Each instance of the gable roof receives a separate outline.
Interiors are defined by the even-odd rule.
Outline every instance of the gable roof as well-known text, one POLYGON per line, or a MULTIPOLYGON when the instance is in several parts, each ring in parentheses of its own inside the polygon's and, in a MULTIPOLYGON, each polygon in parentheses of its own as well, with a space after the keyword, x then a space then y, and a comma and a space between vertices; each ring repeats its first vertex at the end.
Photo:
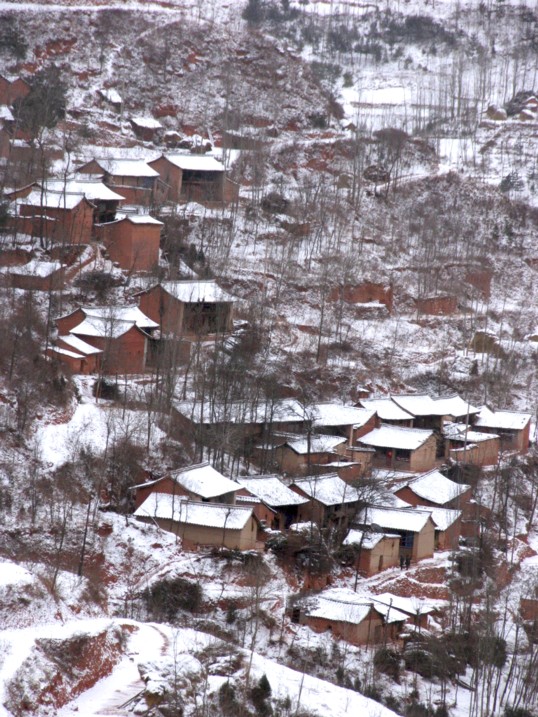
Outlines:
POLYGON ((216 470, 209 463, 205 462, 200 464, 177 470, 169 473, 173 480, 191 493, 195 494, 207 499, 217 497, 228 493, 237 491, 241 487, 238 483, 226 477, 216 470))
POLYGON ((16 266, 10 269, 9 274, 17 276, 29 276, 45 278, 48 277, 61 270, 64 266, 60 261, 42 261, 34 259, 24 265, 16 266))
POLYGON ((45 191, 64 193, 68 195, 71 194, 81 194, 91 201, 95 200, 108 201, 124 201, 125 198, 108 187, 102 182, 100 178, 94 179, 88 178, 92 175, 87 175, 84 180, 79 180, 75 178, 70 178, 66 180, 60 179, 56 180, 52 179, 42 183, 45 191))
POLYGON ((378 525, 384 529, 419 533, 431 518, 431 509, 388 508, 386 507, 369 507, 362 510, 357 518, 357 523, 365 525, 378 525))
POLYGON ((307 599, 305 612, 308 617, 321 618, 335 622, 343 622, 353 624, 358 624, 368 617, 370 610, 374 609, 390 622, 405 622, 408 616, 394 608, 388 612, 382 604, 379 610, 372 596, 360 595, 346 588, 329 588, 316 596, 307 599))
POLYGON ((361 545, 361 547, 367 550, 373 549, 377 545, 385 538, 397 538, 399 541, 400 535, 396 534, 385 533, 381 532, 365 531, 357 529, 350 529, 347 534, 343 542, 344 545, 361 545))
POLYGON ((387 592, 371 596, 375 604, 381 604, 387 606, 391 606, 400 611, 415 616, 424 615, 433 612, 437 603, 445 601, 434 601, 421 598, 411 597, 404 597, 387 592))
POLYGON ((337 446, 347 442, 347 438, 341 436, 325 435, 311 435, 310 438, 308 436, 300 437, 295 440, 288 440, 283 444, 299 455, 308 455, 308 453, 321 453, 332 452, 337 446))
POLYGON ((133 305, 125 307, 118 306, 92 307, 79 307, 84 316, 83 320, 69 331, 69 334, 108 338, 118 338, 134 327, 142 331, 150 330, 158 327, 159 325, 141 312, 138 307, 133 305))
POLYGON ((91 355, 95 354, 102 353, 102 349, 98 349, 84 341, 76 336, 68 334, 70 335, 59 336, 57 339, 70 346, 76 351, 82 355, 91 355))
POLYGON ((374 415, 376 411, 358 407, 334 403, 320 403, 315 405, 313 412, 313 425, 317 427, 330 426, 336 427, 341 426, 352 426, 359 427, 365 425, 374 415))
POLYGON ((100 158, 96 157, 80 167, 76 171, 83 171, 86 166, 94 162, 105 172, 113 176, 150 177, 158 177, 159 173, 149 166, 145 160, 132 158, 100 158))
POLYGON ((391 396, 392 400, 399 406, 413 416, 423 416, 438 415, 435 406, 434 402, 430 396, 426 394, 415 394, 411 395, 401 395, 391 396))
POLYGON ((344 481, 336 474, 326 474, 328 475, 313 476, 295 480, 292 485, 300 489, 311 498, 326 506, 352 503, 359 501, 359 495, 356 489, 351 486, 344 481))
POLYGON ((439 505, 443 505, 453 500, 467 491, 472 487, 466 484, 459 484, 449 479, 437 470, 433 469, 404 484, 395 487, 396 491, 404 486, 408 487, 419 497, 439 505))
POLYGON ((455 418, 466 416, 467 414, 472 415, 477 414, 481 410, 463 399, 459 395, 455 394, 451 396, 435 398, 433 401, 437 415, 452 416, 455 418))
POLYGON ((440 507, 430 509, 432 519, 435 524, 437 530, 444 531, 448 529, 462 514, 461 510, 448 509, 440 507))
POLYGON ((307 503, 308 499, 299 495, 287 486, 275 475, 268 475, 266 476, 250 476, 238 478, 237 482, 255 496, 259 498, 270 507, 277 507, 293 505, 299 505, 307 503))
POLYGON ((233 530, 242 530, 253 515, 252 507, 199 502, 182 499, 178 496, 154 492, 150 494, 134 513, 135 517, 145 517, 167 519, 178 523, 233 530))
POLYGON ((233 303, 237 299, 219 287, 215 280, 177 280, 175 281, 165 281, 161 283, 162 288, 173 297, 185 303, 233 303))
POLYGON ((214 172, 225 172, 224 165, 211 155, 197 154, 167 153, 162 156, 170 162, 181 169, 189 171, 214 172))
POLYGON ((406 450, 416 450, 426 442, 430 437, 434 435, 432 430, 428 430, 396 426, 382 423, 381 427, 374 429, 367 434, 358 439, 359 442, 366 445, 377 447, 406 450))
POLYGON ((374 398, 370 399, 361 399, 360 404, 366 409, 375 411, 382 421, 387 421, 391 420, 398 421, 408 421, 413 419, 413 416, 395 403, 391 398, 374 398))
POLYGON ((531 414, 527 413, 501 410, 491 410, 486 406, 482 406, 477 419, 474 424, 476 427, 491 428, 499 430, 523 430, 531 420, 531 414))
POLYGON ((452 441, 465 442, 469 445, 493 440, 500 437, 497 434, 482 432, 474 430, 472 426, 468 426, 463 423, 446 423, 443 428, 443 433, 446 438, 452 441))

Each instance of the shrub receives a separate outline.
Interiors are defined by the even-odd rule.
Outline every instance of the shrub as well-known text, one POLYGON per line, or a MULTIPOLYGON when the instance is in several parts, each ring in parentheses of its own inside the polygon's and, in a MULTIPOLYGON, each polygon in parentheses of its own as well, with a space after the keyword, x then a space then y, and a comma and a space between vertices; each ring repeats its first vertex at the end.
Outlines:
POLYGON ((152 619, 158 621, 163 619, 170 622, 174 620, 181 609, 195 614, 200 610, 202 602, 202 589, 199 584, 191 582, 181 577, 159 581, 144 591, 143 596, 146 602, 147 609, 152 619))
POLYGON ((374 659, 374 665, 376 669, 392 678, 395 682, 399 682, 400 672, 400 654, 395 650, 388 647, 382 647, 375 652, 374 659))
POLYGON ((250 694, 252 702, 258 714, 264 716, 269 715, 273 712, 269 701, 271 694, 271 686, 265 673, 260 679, 257 685, 251 689, 251 693, 250 694))

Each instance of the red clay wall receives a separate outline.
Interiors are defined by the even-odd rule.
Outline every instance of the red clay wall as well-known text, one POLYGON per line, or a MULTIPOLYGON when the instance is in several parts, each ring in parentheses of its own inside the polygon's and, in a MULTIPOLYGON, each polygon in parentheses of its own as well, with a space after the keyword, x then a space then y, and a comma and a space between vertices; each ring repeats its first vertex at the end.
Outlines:
POLYGON ((161 157, 147 164, 159 173, 161 181, 168 185, 169 189, 166 198, 171 201, 178 202, 181 193, 182 175, 181 169, 167 160, 161 157))
POLYGON ((437 296, 439 297, 419 298, 414 301, 419 314, 436 315, 450 315, 456 313, 457 309, 457 297, 453 296, 437 296))
POLYGON ((105 244, 112 261, 116 262, 124 269, 138 271, 148 271, 158 264, 160 239, 160 225, 152 224, 134 224, 128 220, 99 225, 97 231, 99 240, 105 244))
POLYGON ((376 283, 367 282, 357 285, 345 285, 342 287, 336 287, 331 293, 330 300, 335 301, 343 300, 348 303, 367 303, 376 301, 385 305, 390 312, 393 306, 393 291, 392 287, 376 283))
POLYGON ((491 290, 491 284, 493 277, 493 271, 489 270, 477 270, 468 272, 465 278, 466 282, 482 292, 484 298, 486 299, 490 298, 491 290))

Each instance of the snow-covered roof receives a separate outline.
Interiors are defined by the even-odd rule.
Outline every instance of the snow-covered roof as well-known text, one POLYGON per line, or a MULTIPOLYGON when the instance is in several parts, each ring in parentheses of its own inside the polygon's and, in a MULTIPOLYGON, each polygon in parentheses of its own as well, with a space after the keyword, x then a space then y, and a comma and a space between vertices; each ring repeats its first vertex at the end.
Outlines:
POLYGON ((122 217, 134 224, 145 224, 163 225, 163 222, 162 222, 148 214, 129 214, 122 217))
POLYGON ((283 399, 272 404, 263 402, 253 405, 242 402, 225 404, 215 404, 207 402, 202 406, 198 403, 194 405, 188 402, 174 402, 174 408, 181 414, 198 423, 210 424, 219 423, 232 423, 236 424, 249 423, 259 424, 268 423, 294 423, 308 420, 306 411, 302 404, 294 399, 283 399))
POLYGON ((31 191, 28 196, 17 199, 16 202, 19 205, 23 205, 42 208, 49 208, 69 210, 73 209, 81 203, 85 198, 83 193, 67 193, 60 191, 56 192, 37 188, 31 191))
POLYGON ((193 171, 224 172, 224 167, 214 156, 199 154, 170 154, 168 153, 163 156, 170 162, 183 170, 193 171))
POLYGON ((70 346, 78 352, 83 355, 90 355, 95 354, 102 353, 102 349, 98 349, 79 338, 73 335, 65 335, 63 336, 59 336, 57 340, 61 340, 64 343, 70 346))
POLYGON ((15 120, 14 119, 13 115, 10 109, 7 105, 0 105, 0 120, 11 121, 15 120))
POLYGON ((409 617, 395 608, 388 611, 381 602, 378 608, 372 596, 360 595, 347 588, 329 588, 316 596, 307 599, 305 612, 307 616, 322 618, 336 622, 344 622, 352 624, 358 624, 368 616, 369 612, 373 608, 385 617, 388 617, 388 622, 404 622, 409 617))
POLYGON ((360 443, 370 446, 404 450, 416 450, 421 446, 433 435, 433 431, 429 430, 395 426, 387 424, 382 424, 381 427, 374 429, 367 434, 358 439, 360 443))
POLYGON ((158 129, 162 128, 162 125, 159 121, 152 117, 147 117, 137 116, 135 117, 131 117, 131 121, 139 127, 151 129, 158 129))
POLYGON ((208 463, 203 463, 186 468, 171 472, 170 474, 174 481, 190 492, 203 498, 214 498, 228 493, 237 491, 240 487, 239 484, 223 475, 215 469, 208 463))
POLYGON ((409 421, 414 417, 401 408, 389 398, 373 398, 371 399, 361 399, 360 402, 365 409, 375 411, 382 421, 409 421))
POLYGON ((411 395, 403 395, 391 396, 392 400, 399 406, 413 416, 423 416, 438 415, 436 410, 435 403, 429 395, 425 394, 416 394, 411 395))
POLYGON ((387 606, 391 606, 404 613, 415 616, 428 614, 434 611, 437 603, 443 601, 433 601, 421 598, 413 597, 403 597, 386 592, 378 595, 373 595, 372 598, 377 607, 377 603, 387 606))
POLYGON ((364 531, 356 529, 350 529, 343 542, 344 545, 351 545, 356 544, 367 550, 372 549, 382 541, 385 537, 392 538, 400 538, 400 536, 396 534, 371 532, 364 531))
POLYGON ((426 500, 430 501, 439 505, 443 505, 453 500, 470 489, 470 485, 456 483, 446 477, 435 469, 419 476, 406 484, 416 495, 426 500))
POLYGON ((414 532, 420 532, 431 517, 431 509, 418 509, 377 507, 369 507, 361 511, 357 519, 357 523, 365 525, 377 525, 384 529, 391 530, 414 532))
POLYGON ((292 485, 296 486, 311 498, 327 506, 343 504, 355 502, 359 500, 359 496, 357 490, 348 484, 336 474, 326 474, 328 475, 314 476, 295 480, 292 485))
POLYGON ((11 275, 30 276, 45 278, 60 270, 63 266, 60 261, 42 261, 34 259, 24 265, 15 267, 10 270, 11 275))
POLYGON ((136 305, 124 306, 126 307, 116 306, 107 306, 81 307, 81 309, 86 316, 90 317, 100 318, 109 321, 120 320, 132 322, 142 329, 147 329, 156 328, 160 325, 147 316, 136 305))
POLYGON ((318 453, 331 452, 339 445, 346 443, 347 439, 345 437, 329 435, 311 435, 310 437, 306 436, 300 438, 296 440, 290 440, 286 441, 286 445, 297 454, 302 455, 306 455, 309 453, 318 453))
POLYGON ((433 401, 435 407, 436 413, 435 415, 452 416, 455 418, 478 413, 480 409, 472 405, 460 397, 460 396, 456 394, 452 396, 435 398, 433 401))
POLYGON ((123 101, 120 95, 116 89, 112 88, 107 89, 101 88, 99 92, 105 99, 114 104, 121 104, 123 101))
POLYGON ((47 180, 44 184, 45 191, 49 191, 68 194, 79 195, 83 195, 91 201, 95 200, 106 201, 122 201, 126 198, 107 187, 100 179, 85 179, 89 175, 85 175, 83 182, 77 179, 57 180, 47 180))
POLYGON ((146 517, 166 519, 180 523, 233 530, 242 530, 252 515, 253 507, 200 502, 181 499, 177 496, 159 493, 151 493, 133 514, 137 517, 146 517))
POLYGON ((266 476, 253 476, 238 478, 237 482, 255 496, 261 499, 270 507, 276 507, 294 505, 300 505, 308 502, 308 499, 304 498, 293 491, 288 487, 275 475, 270 475, 266 476))
POLYGON ((438 507, 434 508, 427 508, 431 511, 431 516, 438 530, 443 531, 447 530, 462 514, 462 510, 458 510, 438 507))
POLYGON ((165 291, 175 298, 185 303, 231 303, 237 301, 234 297, 219 287, 217 283, 213 280, 180 280, 176 281, 164 281, 161 285, 165 291))
POLYGON ((468 444, 474 443, 474 444, 496 439, 498 436, 497 434, 475 431, 472 427, 468 426, 464 423, 446 423, 443 428, 444 436, 448 439, 454 441, 465 442, 468 444))
POLYGON ((531 414, 519 412, 502 410, 491 410, 486 406, 482 406, 477 419, 474 424, 477 427, 489 428, 501 430, 511 430, 516 431, 524 429, 531 419, 531 414))
POLYGON ((95 158, 95 162, 109 174, 113 176, 148 177, 156 177, 160 175, 153 168, 149 167, 145 160, 141 159, 113 158, 95 158))
POLYGON ((375 411, 357 407, 335 403, 318 403, 313 410, 313 425, 318 427, 327 426, 354 426, 359 427, 367 423, 372 417, 375 411))

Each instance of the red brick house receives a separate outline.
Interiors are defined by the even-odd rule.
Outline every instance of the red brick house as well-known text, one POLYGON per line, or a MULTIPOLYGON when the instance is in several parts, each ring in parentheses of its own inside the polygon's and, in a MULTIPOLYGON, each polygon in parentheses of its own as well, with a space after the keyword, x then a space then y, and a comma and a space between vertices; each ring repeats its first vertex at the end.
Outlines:
POLYGON ((297 521, 298 507, 307 503, 308 499, 299 495, 284 484, 278 476, 274 475, 253 476, 241 477, 236 480, 241 487, 237 494, 238 498, 247 500, 249 496, 253 496, 261 502, 256 512, 261 520, 265 520, 267 525, 273 529, 280 530, 288 528, 290 524, 297 521), (268 506, 274 515, 262 511, 263 506, 268 506), (267 522, 270 518, 271 522, 267 522))
POLYGON ((521 412, 501 410, 491 410, 487 406, 483 406, 473 423, 473 427, 484 433, 492 433, 499 436, 502 450, 514 450, 520 453, 526 453, 529 447, 530 433, 531 414, 521 412))
POLYGON ((148 343, 152 332, 159 326, 135 307, 82 307, 67 315, 56 320, 59 336, 72 335, 101 351, 99 370, 106 374, 136 374, 145 372, 148 343))
POLYGON ((373 530, 373 525, 384 532, 393 533, 400 535, 400 555, 410 558, 413 562, 432 557, 435 549, 435 524, 432 518, 430 509, 379 507, 367 507, 356 517, 356 525, 373 530))
POLYGON ((151 168, 145 160, 138 159, 110 158, 95 158, 76 169, 76 173, 96 175, 102 178, 104 183, 122 196, 127 204, 147 206, 161 200, 162 188, 160 184, 158 172, 151 168))
POLYGON ((137 116, 130 119, 131 126, 137 138, 143 141, 150 142, 154 141, 161 132, 163 128, 160 122, 152 117, 147 117, 137 116))
POLYGON ((226 477, 211 466, 208 462, 205 462, 172 471, 158 478, 133 487, 135 495, 135 505, 137 509, 152 493, 158 493, 181 497, 193 501, 210 502, 222 504, 234 504, 236 500, 236 494, 240 489, 240 485, 234 481, 226 477))
POLYGON ((365 409, 376 412, 377 416, 382 423, 393 425, 397 425, 405 427, 413 427, 413 416, 395 403, 390 397, 386 398, 360 398, 360 405, 365 409))
POLYGON ((176 281, 166 281, 138 294, 141 311, 161 325, 162 332, 178 336, 195 338, 205 335, 225 333, 233 329, 233 307, 235 298, 220 288, 214 280, 180 280, 176 281))
POLYGON ((359 444, 374 448, 376 452, 373 464, 377 467, 384 467, 399 470, 408 470, 416 472, 421 472, 429 470, 435 466, 437 449, 437 441, 433 431, 382 424, 379 428, 373 430, 359 439, 359 444))
POLYGON ((305 522, 312 521, 323 527, 331 525, 346 528, 350 521, 355 515, 359 506, 360 497, 356 489, 349 485, 336 474, 312 476, 296 480, 291 484, 290 488, 302 497, 307 498, 308 502, 299 506, 297 518, 299 522, 305 522))
POLYGON ((369 577, 386 569, 399 566, 400 562, 400 534, 368 532, 351 528, 342 544, 355 547, 356 554, 355 567, 362 576, 369 577))
POLYGON ((148 165, 158 172, 161 180, 167 188, 166 200, 174 202, 190 201, 201 202, 226 202, 233 201, 237 196, 237 186, 226 177, 224 165, 212 156, 202 154, 178 153, 174 154, 170 153, 161 155, 158 159, 148 162, 148 165))
POLYGON ((110 259, 115 262, 123 269, 131 271, 148 271, 158 265, 161 230, 163 223, 149 215, 129 214, 114 221, 96 225, 96 239, 105 244, 110 259))
POLYGON ((396 496, 413 506, 439 507, 460 509, 470 502, 472 495, 472 490, 470 485, 455 483, 435 469, 408 481, 393 486, 393 491, 396 496))
POLYGON ((318 403, 313 408, 313 427, 321 433, 339 435, 347 438, 349 445, 354 445, 359 438, 374 429, 377 425, 377 418, 375 410, 368 409, 334 403, 318 403))
POLYGON ((497 434, 478 431, 472 426, 461 423, 447 423, 443 430, 446 449, 446 457, 458 462, 480 466, 496 465, 499 460, 499 454, 501 446, 500 438, 497 434))
POLYGON ((0 104, 8 105, 12 105, 16 100, 23 99, 30 93, 31 87, 25 80, 19 77, 11 80, 0 74, 0 104))
POLYGON ((9 281, 12 286, 20 289, 44 291, 52 291, 61 289, 64 285, 65 273, 65 267, 60 261, 44 261, 32 260, 25 265, 12 268, 9 272, 9 281))

